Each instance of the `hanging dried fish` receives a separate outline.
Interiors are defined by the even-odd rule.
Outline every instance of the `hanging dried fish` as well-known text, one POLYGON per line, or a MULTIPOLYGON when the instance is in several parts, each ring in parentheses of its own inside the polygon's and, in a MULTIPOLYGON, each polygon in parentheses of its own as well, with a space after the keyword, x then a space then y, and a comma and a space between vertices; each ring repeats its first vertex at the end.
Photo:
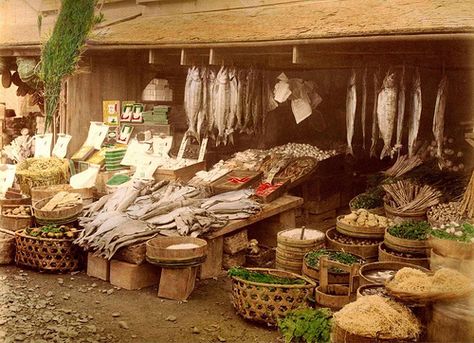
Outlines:
POLYGON ((384 146, 381 153, 380 158, 381 159, 388 156, 393 156, 391 144, 397 109, 397 89, 395 79, 395 74, 388 72, 383 81, 382 88, 378 95, 377 106, 377 113, 378 123, 381 135, 384 142, 384 146))
POLYGON ((444 133, 445 113, 448 81, 447 77, 448 76, 444 75, 439 83, 436 101, 433 120, 433 125, 432 129, 437 145, 437 152, 436 156, 441 159, 442 155, 443 143, 444 133))
POLYGON ((363 139, 362 146, 364 151, 366 148, 366 115, 367 93, 367 67, 365 67, 364 72, 362 78, 362 96, 361 113, 362 133, 363 139))
POLYGON ((347 87, 346 104, 346 127, 347 149, 347 154, 354 155, 352 145, 352 141, 354 133, 354 129, 356 108, 357 101, 356 88, 356 73, 354 69, 353 69, 350 76, 347 87))
POLYGON ((422 104, 421 81, 420 74, 418 68, 416 68, 413 83, 411 98, 410 114, 410 118, 408 138, 408 146, 409 156, 411 157, 414 155, 420 123, 421 116, 422 110, 422 104))
POLYGON ((376 157, 376 148, 377 142, 379 138, 379 131, 377 114, 377 110, 378 94, 380 86, 379 83, 379 73, 377 70, 376 74, 375 72, 373 77, 374 85, 374 93, 372 119, 371 140, 370 157, 376 157))
POLYGON ((403 66, 402 74, 399 82, 398 103, 397 124, 396 143, 395 147, 398 151, 399 156, 402 146, 403 129, 405 112, 405 66, 403 66))

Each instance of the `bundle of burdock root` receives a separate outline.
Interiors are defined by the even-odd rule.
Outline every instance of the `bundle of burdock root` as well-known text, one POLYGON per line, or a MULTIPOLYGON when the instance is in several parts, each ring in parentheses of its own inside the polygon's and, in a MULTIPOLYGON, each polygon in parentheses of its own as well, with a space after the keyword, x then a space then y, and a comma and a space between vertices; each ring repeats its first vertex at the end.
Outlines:
POLYGON ((461 214, 465 214, 468 218, 474 218, 474 170, 469 181, 469 182, 466 188, 460 207, 461 214))

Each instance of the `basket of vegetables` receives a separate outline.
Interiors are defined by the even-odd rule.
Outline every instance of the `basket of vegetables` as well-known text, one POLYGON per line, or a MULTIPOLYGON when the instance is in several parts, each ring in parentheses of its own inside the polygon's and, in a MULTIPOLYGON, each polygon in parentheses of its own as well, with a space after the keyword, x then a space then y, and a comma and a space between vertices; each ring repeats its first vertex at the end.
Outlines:
POLYGON ((382 239, 358 238, 340 234, 334 227, 326 232, 327 247, 330 249, 342 251, 355 254, 364 258, 368 262, 370 262, 378 260, 378 246, 382 239))
POLYGON ((393 224, 392 221, 385 217, 371 213, 364 209, 360 209, 355 211, 354 211, 347 215, 337 217, 336 226, 337 231, 347 236, 362 238, 384 238, 385 228, 393 224))
POLYGON ((316 283, 308 278, 289 272, 280 270, 263 268, 248 268, 234 267, 229 270, 228 274, 232 279, 232 302, 235 309, 240 315, 246 319, 267 324, 273 326, 277 324, 277 320, 286 316, 288 312, 294 309, 307 306, 307 298, 313 295, 316 283))
POLYGON ((430 235, 429 244, 435 253, 439 255, 461 259, 474 259, 474 225, 468 222, 461 223, 461 224, 453 222, 448 224, 443 224, 438 227, 433 227, 430 235))
POLYGON ((14 205, 2 205, 1 208, 1 216, 0 225, 4 228, 9 230, 14 231, 20 230, 28 227, 32 225, 32 215, 31 206, 23 205, 18 206, 14 205))
POLYGON ((46 198, 36 202, 33 206, 34 213, 37 223, 42 225, 57 224, 57 225, 70 223, 76 220, 83 210, 82 197, 78 193, 63 192, 59 192, 52 197, 46 198))
POLYGON ((387 229, 385 235, 384 242, 387 247, 393 250, 400 252, 427 254, 429 247, 428 241, 427 241, 431 228, 427 221, 408 221, 393 226, 387 229))
MULTIPOLYGON (((320 280, 319 261, 322 256, 327 256, 329 260, 338 262, 349 266, 355 263, 359 263, 361 264, 365 263, 365 259, 360 256, 342 251, 339 251, 327 249, 319 249, 307 253, 304 257, 303 270, 303 274, 311 279, 320 280)), ((328 284, 349 284, 349 273, 337 268, 330 267, 328 271, 328 284)))
POLYGON ((429 268, 429 256, 425 253, 420 253, 402 252, 391 249, 384 244, 386 243, 381 243, 379 246, 379 262, 400 262, 417 265, 425 268, 429 268))
POLYGON ((383 205, 384 203, 382 194, 378 192, 367 192, 359 194, 355 197, 349 202, 349 206, 351 211, 355 211, 359 209, 365 209, 371 213, 380 215, 385 216, 385 211, 383 205))
POLYGON ((430 225, 434 227, 438 227, 443 224, 448 224, 452 222, 457 222, 461 221, 463 217, 461 213, 460 206, 460 202, 451 202, 447 203, 442 203, 434 206, 429 209, 427 213, 427 218, 430 225))
POLYGON ((63 225, 59 226, 51 225, 35 228, 28 228, 15 233, 16 252, 15 257, 15 262, 19 265, 50 272, 58 272, 62 273, 69 272, 79 269, 81 260, 81 251, 79 247, 73 244, 73 240, 77 237, 79 231, 75 228, 63 225))

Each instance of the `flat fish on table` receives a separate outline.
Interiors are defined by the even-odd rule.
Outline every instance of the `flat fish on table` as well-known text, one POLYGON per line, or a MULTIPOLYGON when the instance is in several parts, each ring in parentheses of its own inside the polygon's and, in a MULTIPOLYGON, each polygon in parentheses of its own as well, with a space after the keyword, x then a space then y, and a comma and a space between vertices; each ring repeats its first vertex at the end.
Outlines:
POLYGON ((391 144, 394 128, 397 109, 397 95, 398 91, 396 85, 394 73, 387 73, 387 74, 383 81, 382 88, 378 95, 377 112, 378 123, 381 135, 384 142, 384 146, 380 156, 380 160, 387 156, 393 156, 391 144))
POLYGON ((411 96, 410 117, 409 129, 408 138, 408 146, 409 156, 411 157, 414 155, 420 123, 422 110, 422 101, 421 84, 421 80, 418 68, 415 71, 413 83, 411 96))
POLYGON ((371 138, 370 157, 376 157, 376 150, 377 142, 379 138, 379 131, 377 113, 377 108, 378 94, 380 86, 379 82, 380 77, 379 72, 375 72, 373 77, 374 87, 374 95, 373 104, 372 121, 371 134, 371 138))
POLYGON ((436 155, 438 158, 442 158, 442 153, 444 133, 445 114, 447 93, 448 81, 447 77, 448 76, 444 75, 439 83, 434 113, 432 130, 437 144, 437 151, 436 155))
POLYGON ((205 208, 206 209, 211 206, 220 202, 227 202, 236 201, 249 198, 250 196, 254 194, 254 191, 249 189, 244 189, 242 190, 232 191, 219 194, 211 197, 204 202, 201 206, 201 208, 205 208))
POLYGON ((349 79, 347 87, 346 104, 346 125, 347 147, 347 154, 354 155, 352 145, 352 141, 354 133, 354 129, 356 109, 357 102, 356 87, 356 74, 355 70, 352 70, 351 75, 349 79))
POLYGON ((404 123, 405 109, 405 102, 406 104, 405 95, 405 66, 403 66, 402 74, 400 80, 399 84, 398 99, 398 105, 397 124, 396 143, 395 147, 398 151, 399 156, 400 155, 400 151, 402 147, 403 127, 404 123))

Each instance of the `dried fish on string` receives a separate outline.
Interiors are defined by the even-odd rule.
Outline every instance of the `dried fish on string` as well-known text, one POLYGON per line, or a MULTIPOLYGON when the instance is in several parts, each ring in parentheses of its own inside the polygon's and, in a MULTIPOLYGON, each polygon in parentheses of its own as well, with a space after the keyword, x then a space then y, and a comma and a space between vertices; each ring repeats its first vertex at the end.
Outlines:
POLYGON ((415 154, 415 150, 416 146, 418 133, 419 129, 422 110, 422 104, 421 81, 420 74, 418 68, 415 71, 413 82, 411 98, 409 129, 408 138, 408 146, 409 156, 411 157, 415 154))
POLYGON ((199 140, 197 133, 197 129, 198 113, 200 112, 202 104, 202 97, 203 83, 199 69, 200 68, 195 67, 191 67, 188 71, 185 87, 185 92, 184 107, 188 122, 188 130, 186 135, 194 137, 199 140))
POLYGON ((377 106, 379 87, 380 89, 379 80, 379 72, 375 72, 373 77, 374 85, 374 93, 372 118, 371 137, 370 157, 376 157, 376 148, 377 142, 379 138, 379 131, 377 113, 377 106))
POLYGON ((437 147, 437 152, 436 157, 441 158, 442 156, 443 146, 445 115, 446 102, 448 81, 446 75, 444 75, 439 84, 438 89, 435 107, 433 121, 433 125, 432 130, 436 141, 437 147))
POLYGON ((391 207, 400 211, 410 211, 414 212, 426 210, 431 207, 440 203, 442 196, 441 192, 428 185, 421 186, 414 183, 410 180, 401 180, 396 182, 382 185, 387 194, 387 204, 391 207))
POLYGON ((354 155, 352 145, 352 141, 354 133, 355 118, 357 101, 356 88, 356 73, 354 69, 353 69, 350 76, 347 87, 346 104, 346 125, 347 147, 347 154, 354 155))
POLYGON ((362 98, 361 111, 361 115, 362 131, 363 141, 362 146, 364 151, 366 148, 366 119, 367 89, 367 67, 365 67, 364 72, 362 76, 362 98))
POLYGON ((383 81, 382 88, 378 95, 377 106, 377 112, 378 124, 382 138, 384 142, 384 146, 379 159, 389 156, 393 156, 391 144, 397 109, 397 93, 398 93, 395 81, 395 74, 388 72, 383 81))
POLYGON ((402 146, 403 129, 405 112, 406 103, 405 94, 405 66, 403 66, 402 74, 400 78, 398 94, 398 103, 397 122, 396 143, 395 147, 398 151, 399 156, 402 146))

